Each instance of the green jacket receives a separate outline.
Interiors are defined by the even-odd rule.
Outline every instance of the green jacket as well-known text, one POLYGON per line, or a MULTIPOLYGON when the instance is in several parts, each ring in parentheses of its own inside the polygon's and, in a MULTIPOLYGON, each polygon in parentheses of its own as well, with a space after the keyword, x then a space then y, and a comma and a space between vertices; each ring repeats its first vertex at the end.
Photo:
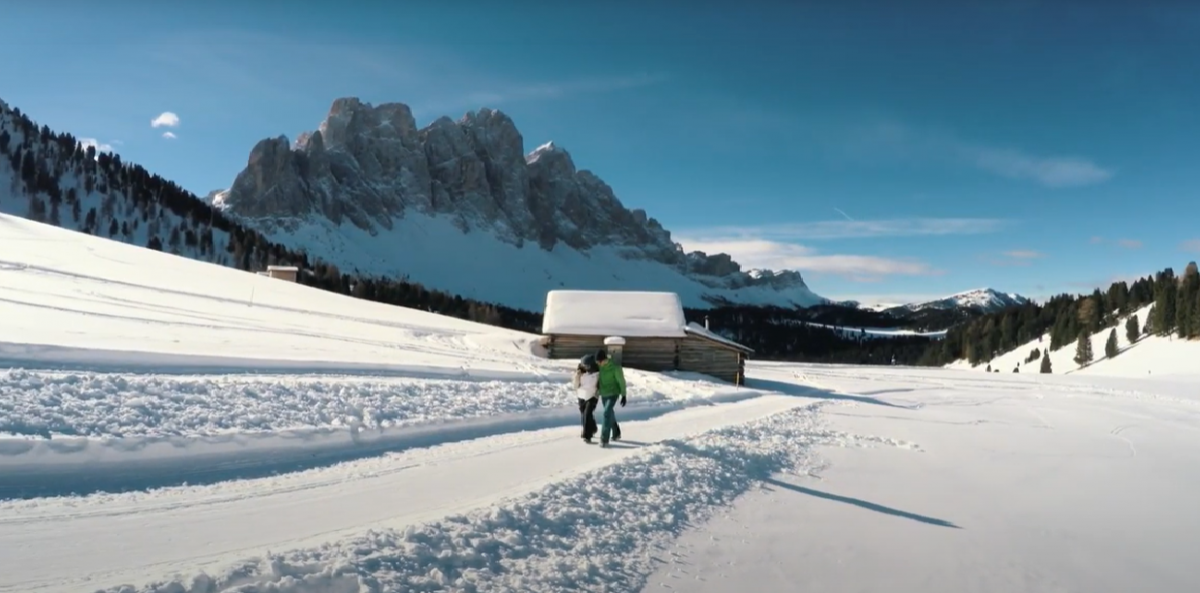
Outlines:
POLYGON ((600 366, 598 382, 598 394, 602 397, 608 397, 625 396, 626 392, 626 385, 622 369, 618 364, 610 360, 608 363, 600 366))

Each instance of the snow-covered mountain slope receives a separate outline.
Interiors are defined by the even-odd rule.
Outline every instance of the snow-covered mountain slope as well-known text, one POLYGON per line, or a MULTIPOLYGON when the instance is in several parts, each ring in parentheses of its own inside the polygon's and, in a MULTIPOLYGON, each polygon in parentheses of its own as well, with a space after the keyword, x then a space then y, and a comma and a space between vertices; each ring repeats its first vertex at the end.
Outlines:
POLYGON ((642 210, 627 210, 608 185, 590 171, 577 169, 568 151, 549 142, 526 154, 523 139, 510 117, 489 108, 467 114, 457 122, 443 117, 420 129, 406 104, 390 103, 373 106, 352 98, 337 99, 317 131, 303 133, 292 146, 285 137, 263 140, 251 150, 246 169, 212 202, 277 242, 363 274, 406 278, 432 288, 530 310, 540 310, 549 289, 624 289, 678 292, 688 307, 708 307, 716 298, 743 304, 807 305, 826 302, 806 286, 797 271, 744 270, 726 254, 685 253, 662 226, 642 210))
POLYGON ((925 302, 907 304, 892 307, 884 310, 889 312, 902 313, 909 313, 930 310, 968 309, 986 313, 994 312, 1009 307, 1023 305, 1030 302, 1028 298, 1015 293, 1005 293, 989 288, 980 288, 951 295, 943 298, 925 302))
MULTIPOLYGON (((989 367, 1002 373, 1012 373, 1015 367, 1021 373, 1039 373, 1041 357, 1025 362, 1036 348, 1042 356, 1050 356, 1052 374, 1094 375, 1144 378, 1181 376, 1200 377, 1200 341, 1182 340, 1178 338, 1141 334, 1135 343, 1129 344, 1122 319, 1115 329, 1119 352, 1115 358, 1110 359, 1105 356, 1105 345, 1114 328, 1106 328, 1091 335, 1093 362, 1082 368, 1074 360, 1076 353, 1076 342, 1072 341, 1056 351, 1047 352, 1051 342, 1049 333, 1016 349, 973 367, 965 359, 948 364, 947 368, 982 371, 989 367)), ((1135 311, 1140 327, 1144 327, 1152 304, 1135 311)))

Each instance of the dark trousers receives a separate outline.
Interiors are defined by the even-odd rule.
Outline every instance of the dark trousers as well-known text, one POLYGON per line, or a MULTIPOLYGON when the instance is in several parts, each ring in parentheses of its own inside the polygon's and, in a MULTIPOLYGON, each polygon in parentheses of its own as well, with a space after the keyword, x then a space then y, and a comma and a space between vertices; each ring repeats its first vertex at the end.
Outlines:
POLYGON ((601 428, 601 443, 607 443, 610 439, 618 441, 621 437, 621 431, 615 417, 615 406, 621 396, 601 397, 603 408, 603 418, 601 428))
POLYGON ((590 439, 597 433, 597 424, 593 415, 598 403, 598 397, 593 397, 586 400, 579 400, 579 407, 581 415, 582 431, 582 438, 586 439, 590 439))

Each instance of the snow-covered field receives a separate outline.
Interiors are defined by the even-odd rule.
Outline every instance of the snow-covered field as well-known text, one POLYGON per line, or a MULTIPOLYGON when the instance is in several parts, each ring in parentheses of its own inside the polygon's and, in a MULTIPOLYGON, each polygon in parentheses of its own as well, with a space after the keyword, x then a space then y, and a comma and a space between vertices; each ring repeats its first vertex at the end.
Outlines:
POLYGON ((947 334, 946 330, 930 331, 926 332, 908 329, 840 326, 810 322, 806 322, 809 326, 821 327, 833 330, 839 333, 842 337, 851 338, 881 339, 903 337, 922 337, 936 339, 942 339, 947 334))
POLYGON ((807 474, 762 477, 764 484, 688 532, 658 555, 663 561, 643 589, 711 593, 732 591, 1045 592, 1183 592, 1196 590, 1193 550, 1200 548, 1200 515, 1192 511, 1200 477, 1200 398, 1194 382, 1025 374, 982 375, 943 370, 758 364, 754 374, 762 381, 799 382, 849 395, 853 404, 821 410, 829 440, 840 443, 846 435, 877 435, 888 440, 868 447, 821 448, 807 474))
POLYGON ((1200 516, 1190 511, 1200 479, 1200 400, 1193 377, 991 374, 956 370, 750 363, 748 386, 738 388, 696 376, 628 371, 629 405, 617 411, 625 438, 606 450, 580 443, 567 361, 546 361, 534 353, 534 336, 357 300, 0 215, 0 378, 0 555, 0 592, 342 593, 412 591, 935 591, 1192 591, 1189 551, 1200 547, 1200 516))

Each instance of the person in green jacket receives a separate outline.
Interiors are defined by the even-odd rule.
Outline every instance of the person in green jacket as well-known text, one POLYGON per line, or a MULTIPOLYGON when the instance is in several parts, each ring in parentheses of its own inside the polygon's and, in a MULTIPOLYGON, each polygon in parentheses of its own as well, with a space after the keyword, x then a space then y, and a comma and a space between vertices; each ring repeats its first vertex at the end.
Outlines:
POLYGON ((626 384, 621 366, 609 358, 606 350, 600 348, 595 357, 600 366, 597 391, 600 398, 603 410, 601 430, 601 447, 607 447, 610 440, 620 440, 621 436, 620 428, 616 420, 614 408, 618 401, 623 408, 626 404, 626 384))

